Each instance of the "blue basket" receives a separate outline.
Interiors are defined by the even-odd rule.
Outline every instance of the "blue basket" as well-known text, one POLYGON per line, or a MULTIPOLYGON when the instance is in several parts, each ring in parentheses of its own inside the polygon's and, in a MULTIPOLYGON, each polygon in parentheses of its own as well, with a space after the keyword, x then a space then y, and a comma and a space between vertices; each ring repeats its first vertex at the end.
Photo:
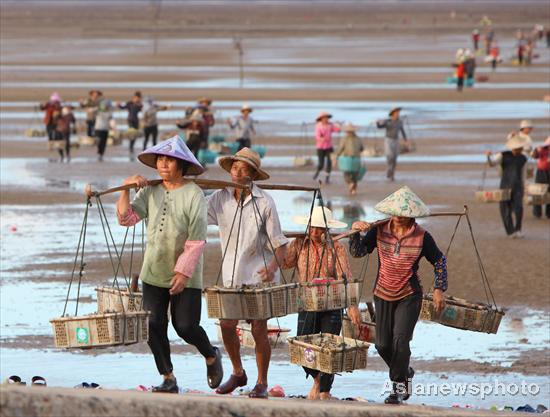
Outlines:
POLYGON ((266 153, 266 148, 265 146, 257 145, 253 145, 252 147, 252 151, 253 150, 259 154, 260 158, 264 158, 264 157, 266 153))
POLYGON ((361 167, 361 158, 358 156, 349 157, 351 156, 338 156, 338 166, 340 171, 345 172, 356 172, 360 171, 361 167))
POLYGON ((208 149, 200 149, 198 152, 198 161, 203 165, 211 163, 214 163, 217 156, 218 155, 214 152, 208 149))
POLYGON ((214 135, 209 138, 209 142, 214 143, 221 143, 225 141, 225 137, 222 135, 214 135))
MULTIPOLYGON (((475 80, 472 78, 465 78, 464 81, 464 85, 468 87, 472 87, 474 84, 475 80)), ((447 78, 447 83, 452 84, 456 84, 458 80, 456 77, 450 76, 448 77, 447 78)))
POLYGON ((228 148, 230 154, 236 154, 239 148, 239 143, 237 142, 224 142, 223 145, 224 147, 228 148))

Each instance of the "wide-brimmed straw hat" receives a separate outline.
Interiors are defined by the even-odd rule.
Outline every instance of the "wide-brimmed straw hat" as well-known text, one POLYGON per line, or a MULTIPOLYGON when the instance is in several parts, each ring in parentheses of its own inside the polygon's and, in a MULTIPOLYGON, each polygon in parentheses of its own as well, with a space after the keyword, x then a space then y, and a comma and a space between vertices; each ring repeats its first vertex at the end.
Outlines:
POLYGON ((61 98, 59 94, 60 93, 55 92, 53 93, 52 93, 49 99, 50 102, 61 102, 61 98))
POLYGON ((197 99, 197 103, 203 103, 203 102, 208 104, 209 106, 212 102, 212 99, 210 99, 206 97, 201 97, 197 99))
POLYGON ((248 104, 243 104, 241 108, 241 112, 247 111, 252 112, 253 112, 252 106, 251 108, 248 104))
POLYGON ((311 217, 307 216, 295 216, 293 219, 294 222, 301 225, 309 225, 313 227, 327 228, 343 228, 348 227, 346 223, 333 219, 332 211, 324 207, 318 206, 313 209, 311 217))
POLYGON ((345 123, 343 127, 343 131, 347 133, 354 133, 357 131, 357 127, 354 125, 350 123, 345 123))
POLYGON ((323 118, 325 117, 328 118, 332 118, 332 116, 329 112, 323 111, 321 112, 320 112, 316 119, 316 121, 318 121, 323 118))
POLYGON ((393 193, 374 206, 376 210, 382 213, 394 216, 413 218, 416 218, 429 216, 430 210, 422 200, 408 187, 404 186, 393 193))
POLYGON ((171 138, 160 143, 142 152, 138 157, 138 158, 143 164, 156 169, 156 161, 158 155, 163 155, 178 159, 188 163, 189 165, 185 175, 197 175, 202 174, 205 170, 189 149, 183 140, 177 134, 171 138))
POLYGON ((388 114, 389 114, 390 117, 394 112, 396 112, 402 110, 402 107, 393 107, 388 114))
POLYGON ((505 145, 508 149, 512 150, 522 148, 527 145, 528 145, 529 141, 527 136, 525 135, 519 134, 515 132, 511 132, 507 137, 507 140, 505 145))
POLYGON ((270 178, 269 174, 261 169, 261 159, 258 153, 247 147, 246 146, 234 155, 221 157, 217 160, 221 168, 230 173, 233 162, 238 161, 242 161, 246 163, 254 169, 257 173, 256 180, 265 180, 270 178))
POLYGON ((533 123, 529 120, 522 120, 519 128, 520 130, 526 128, 533 128, 533 123))

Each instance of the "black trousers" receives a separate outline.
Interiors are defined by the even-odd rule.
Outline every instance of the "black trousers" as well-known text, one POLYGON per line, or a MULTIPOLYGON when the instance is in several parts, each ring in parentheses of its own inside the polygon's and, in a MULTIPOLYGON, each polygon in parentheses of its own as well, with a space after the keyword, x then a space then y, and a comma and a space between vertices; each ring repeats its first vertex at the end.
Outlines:
POLYGON ((95 124, 95 120, 88 120, 86 121, 87 127, 87 136, 92 137, 96 136, 95 135, 95 131, 94 128, 95 124))
POLYGON ((323 170, 325 163, 325 158, 326 160, 326 173, 329 174, 331 173, 332 167, 331 155, 334 149, 330 148, 328 149, 317 149, 318 164, 317 169, 317 174, 321 171, 323 170))
MULTIPOLYGON (((66 132, 64 133, 58 132, 58 139, 64 141, 64 149, 67 157, 70 158, 70 137, 71 133, 70 132, 66 132)), ((63 148, 59 148, 58 151, 61 157, 62 159, 63 157, 63 148)))
POLYGON ((421 294, 412 294, 400 300, 394 301, 386 301, 374 295, 376 318, 376 340, 375 345, 378 352, 389 368, 389 379, 395 383, 407 383, 409 365, 411 353, 410 348, 410 342, 412 339, 414 329, 420 313, 422 302, 422 298, 421 294))
POLYGON ((251 140, 248 138, 240 138, 236 140, 239 144, 238 151, 244 148, 245 147, 251 148, 251 140))
POLYGON ((152 146, 154 146, 157 144, 158 130, 158 125, 154 125, 152 126, 148 126, 144 127, 144 140, 143 149, 144 151, 147 147, 148 142, 150 136, 152 139, 152 146))
POLYGON ((168 325, 168 308, 170 304, 170 312, 173 326, 179 336, 187 343, 196 347, 204 358, 214 357, 216 353, 200 323, 202 297, 200 289, 187 288, 181 293, 174 296, 169 295, 169 289, 143 283, 143 309, 151 312, 149 319, 149 345, 153 354, 157 368, 160 374, 164 375, 173 371, 173 366, 171 361, 169 340, 167 335, 168 325))
POLYGON ((109 134, 108 130, 96 130, 95 133, 98 139, 97 144, 98 154, 102 156, 104 155, 107 143, 108 135, 109 134))
MULTIPOLYGON (((550 184, 550 172, 549 170, 541 170, 537 169, 535 177, 535 183, 545 184, 550 184)), ((542 205, 533 205, 533 215, 536 217, 542 217, 542 205)), ((545 204, 545 214, 547 218, 550 218, 550 204, 545 204)), ((550 185, 547 190, 550 191, 550 185)))
MULTIPOLYGON (((331 310, 333 311, 319 312, 300 312, 298 317, 297 336, 320 333, 319 332, 339 335, 342 327, 342 310, 331 310)), ((306 378, 310 375, 314 378, 320 374, 320 392, 330 392, 334 379, 334 374, 327 374, 310 368, 304 367, 306 378)))
POLYGON ((457 80, 457 91, 462 91, 464 83, 464 77, 458 77, 457 80))
POLYGON ((524 192, 523 187, 518 187, 516 188, 512 188, 511 199, 507 201, 501 201, 499 205, 501 217, 507 234, 510 235, 517 231, 521 231, 522 226, 523 208, 523 201, 522 201, 524 192), (512 214, 515 216, 515 223, 514 223, 512 214))

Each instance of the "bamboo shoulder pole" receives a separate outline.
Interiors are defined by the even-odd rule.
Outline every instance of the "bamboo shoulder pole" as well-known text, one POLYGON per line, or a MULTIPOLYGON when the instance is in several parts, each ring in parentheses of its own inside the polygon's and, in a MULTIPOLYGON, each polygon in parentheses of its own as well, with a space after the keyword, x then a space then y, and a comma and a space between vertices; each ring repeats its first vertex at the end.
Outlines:
MULTIPOLYGON (((242 185, 237 183, 227 181, 203 179, 188 179, 188 180, 196 183, 200 188, 205 189, 221 189, 227 187, 232 187, 236 188, 245 189, 250 188, 246 185, 242 185)), ((91 184, 87 184, 85 188, 85 194, 89 197, 96 196, 100 196, 125 190, 133 189, 138 187, 137 183, 133 183, 116 187, 101 191, 93 191, 91 184)), ((146 181, 148 186, 158 185, 163 181, 160 179, 146 181)))

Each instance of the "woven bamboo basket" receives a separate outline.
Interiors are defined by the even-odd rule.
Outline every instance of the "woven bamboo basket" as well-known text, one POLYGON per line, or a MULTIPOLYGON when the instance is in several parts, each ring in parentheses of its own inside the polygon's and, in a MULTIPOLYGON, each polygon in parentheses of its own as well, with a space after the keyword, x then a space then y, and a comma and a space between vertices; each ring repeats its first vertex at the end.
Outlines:
POLYGON ((300 310, 305 311, 327 311, 344 308, 350 305, 357 305, 359 302, 359 283, 340 280, 323 280, 319 281, 300 283, 300 310))
POLYGON ((543 196, 548 192, 549 186, 548 184, 536 183, 529 183, 527 184, 526 185, 526 194, 530 196, 543 196))
POLYGON ((367 365, 367 355, 369 344, 365 342, 325 333, 307 335, 288 338, 289 351, 291 363, 318 370, 325 373, 331 374, 343 372, 350 372, 356 369, 364 369, 367 365))
POLYGON ((541 195, 528 195, 524 196, 524 203, 528 205, 541 205, 550 204, 550 192, 546 192, 545 194, 541 195))
POLYGON ((139 312, 129 312, 124 314, 116 313, 98 313, 77 317, 61 317, 50 320, 52 324, 54 335, 55 346, 62 348, 92 348, 113 346, 123 344, 132 344, 148 340, 148 320, 149 312, 141 311, 139 312))
POLYGON ((123 312, 142 311, 142 292, 132 292, 127 289, 119 290, 113 287, 99 287, 94 290, 96 290, 98 306, 98 313, 109 312, 123 312))
POLYGON ((206 296, 208 317, 213 318, 247 320, 262 320, 274 317, 279 317, 298 312, 298 300, 299 286, 296 282, 290 284, 232 288, 216 287, 211 287, 204 290, 206 296))
POLYGON ((472 303, 465 300, 453 297, 446 297, 446 307, 441 311, 436 313, 433 301, 432 294, 424 294, 422 306, 420 315, 420 319, 431 321, 450 327, 478 332, 491 333, 496 334, 498 330, 501 320, 504 315, 504 311, 483 303, 472 303))
POLYGON ((488 203, 492 202, 496 202, 507 201, 511 199, 511 189, 495 189, 497 190, 492 190, 476 191, 475 195, 477 201, 488 203))
POLYGON ((363 314, 363 310, 362 309, 361 314, 362 319, 360 324, 359 329, 353 324, 350 318, 346 315, 344 315, 342 325, 342 336, 345 338, 357 339, 363 341, 371 343, 375 343, 376 333, 376 327, 375 323, 366 320, 363 314))
MULTIPOLYGON (((268 326, 268 338, 270 346, 274 349, 283 347, 287 342, 287 336, 291 329, 268 326)), ((241 322, 237 327, 237 333, 241 347, 255 348, 255 343, 251 329, 251 325, 245 322, 241 322)), ((218 333, 218 337, 221 342, 222 339, 221 328, 219 322, 216 323, 218 333)))

